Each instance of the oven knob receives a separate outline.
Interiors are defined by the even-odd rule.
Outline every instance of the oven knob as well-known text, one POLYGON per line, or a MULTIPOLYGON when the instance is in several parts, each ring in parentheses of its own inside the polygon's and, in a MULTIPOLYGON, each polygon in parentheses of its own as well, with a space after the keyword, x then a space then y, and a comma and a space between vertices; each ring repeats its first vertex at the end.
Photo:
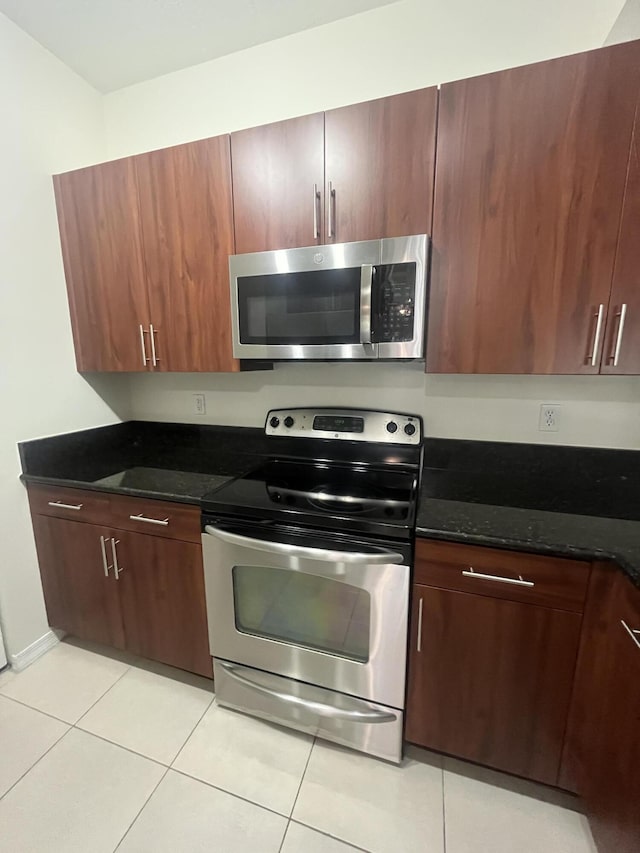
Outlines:
POLYGON ((393 434, 397 431, 398 427, 397 423, 393 422, 395 421, 391 421, 387 423, 386 428, 388 432, 393 434))
POLYGON ((294 421, 293 417, 289 416, 287 416, 284 420, 284 426, 288 428, 292 427, 294 425, 294 421))
POLYGON ((416 431, 416 427, 412 423, 408 423, 404 428, 404 432, 409 436, 413 436, 416 431))
POLYGON ((273 416, 270 420, 270 426, 275 429, 279 426, 280 422, 279 418, 275 416, 273 416))

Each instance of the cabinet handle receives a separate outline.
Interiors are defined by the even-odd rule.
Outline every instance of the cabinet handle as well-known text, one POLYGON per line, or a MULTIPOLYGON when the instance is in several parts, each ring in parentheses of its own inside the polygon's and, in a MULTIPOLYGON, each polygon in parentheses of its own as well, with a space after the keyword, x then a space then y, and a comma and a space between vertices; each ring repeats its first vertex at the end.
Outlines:
POLYGON ((604 316, 604 304, 600 304, 597 312, 593 315, 596 320, 595 332, 593 341, 593 345, 590 360, 592 366, 597 366, 599 348, 604 316))
POLYGON ((318 190, 318 185, 314 182, 313 189, 314 192, 313 205, 314 238, 316 241, 319 237, 319 218, 318 213, 320 197, 320 193, 318 190))
POLYGON ((524 580, 521 575, 516 579, 509 578, 476 572, 474 571, 473 567, 469 567, 469 570, 462 570, 462 576, 485 580, 527 587, 534 587, 534 582, 524 580))
POLYGON ((113 538, 110 539, 113 557, 113 564, 115 579, 119 581, 119 576, 125 568, 119 566, 116 546, 120 544, 120 540, 116 540, 113 538))
POLYGON ((335 237, 335 206, 336 192, 331 181, 329 181, 328 186, 329 190, 328 195, 328 238, 332 238, 335 237))
POLYGON ((619 312, 615 315, 618 320, 618 325, 613 350, 608 359, 615 368, 618 365, 622 342, 627 310, 627 304, 623 303, 619 312))
POLYGON ((156 336, 157 331, 151 323, 149 329, 150 340, 151 348, 151 356, 152 366, 156 367, 159 360, 156 355, 155 334, 156 336))
POLYGON ((418 615, 417 639, 416 648, 417 652, 420 653, 422 645, 421 640, 422 631, 423 609, 423 598, 420 598, 419 602, 418 615))
POLYGON ((47 505, 54 507, 72 510, 77 511, 81 510, 84 504, 73 505, 65 503, 61 501, 49 501, 47 505))
POLYGON ((157 525, 166 526, 169 524, 169 517, 162 520, 148 517, 144 516, 142 513, 137 515, 129 515, 130 520, 153 524, 157 525))
POLYGON ((629 627, 624 620, 621 620, 621 623, 637 647, 640 649, 640 630, 636 630, 629 628, 629 627))
POLYGON ((104 536, 100 536, 100 542, 102 558, 105 577, 109 578, 109 569, 114 567, 108 565, 107 557, 106 552, 106 540, 104 536))
POLYGON ((146 352, 146 345, 144 335, 149 333, 143 327, 141 323, 139 326, 143 366, 147 367, 146 366, 149 361, 146 352))

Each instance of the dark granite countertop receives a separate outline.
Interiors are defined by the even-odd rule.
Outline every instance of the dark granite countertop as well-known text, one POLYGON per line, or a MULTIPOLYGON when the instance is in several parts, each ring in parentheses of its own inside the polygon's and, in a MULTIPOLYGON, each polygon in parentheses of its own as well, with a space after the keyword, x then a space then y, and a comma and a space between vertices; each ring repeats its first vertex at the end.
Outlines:
POLYGON ((636 585, 640 586, 640 452, 485 442, 427 440, 417 520, 418 536, 569 557, 614 560, 636 585))
POLYGON ((265 453, 263 431, 254 428, 202 426, 131 421, 124 423, 20 443, 19 448, 22 464, 24 481, 135 495, 145 497, 198 504, 203 496, 254 467, 265 453))
MULTIPOLYGON (((416 527, 418 536, 556 555, 614 560, 640 587, 640 452, 556 446, 434 439, 425 440, 424 463, 416 527)), ((19 444, 24 481, 71 486, 197 504, 206 493, 253 468, 275 445, 266 443, 262 429, 133 421, 19 444)))

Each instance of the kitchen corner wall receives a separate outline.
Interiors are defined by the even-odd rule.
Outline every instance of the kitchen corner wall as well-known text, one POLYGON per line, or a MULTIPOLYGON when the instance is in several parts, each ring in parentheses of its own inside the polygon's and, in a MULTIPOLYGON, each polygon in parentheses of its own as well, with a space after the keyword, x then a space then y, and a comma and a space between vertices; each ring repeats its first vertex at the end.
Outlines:
POLYGON ((107 376, 88 382, 76 373, 58 232, 51 174, 105 158, 102 96, 0 13, 0 113, 3 127, 0 136, 0 257, 2 262, 0 285, 0 517, 0 619, 10 660, 48 632, 25 491, 19 480, 20 467, 16 444, 19 440, 118 421, 118 411, 126 402, 127 389, 107 376))
MULTIPOLYGON (((479 3, 475 0, 406 0, 112 93, 104 99, 109 158, 118 157, 451 80, 601 46, 623 6, 622 0, 534 0, 508 4, 500 0, 479 3)), ((131 414, 136 418, 261 426, 269 407, 312 404, 366 406, 422 413, 429 435, 468 438, 640 448, 640 379, 616 377, 500 377, 424 376, 421 365, 298 364, 277 366, 274 372, 233 375, 138 375, 130 378, 131 414), (560 430, 556 433, 538 431, 540 403, 562 404, 560 430), (192 411, 195 392, 206 392, 207 417, 198 419, 192 411)))

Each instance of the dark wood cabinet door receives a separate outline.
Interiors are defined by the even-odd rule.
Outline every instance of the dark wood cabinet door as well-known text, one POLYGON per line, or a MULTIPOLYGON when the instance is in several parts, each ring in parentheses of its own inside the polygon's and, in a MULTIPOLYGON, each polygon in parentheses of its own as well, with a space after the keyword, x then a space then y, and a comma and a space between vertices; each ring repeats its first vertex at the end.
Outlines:
POLYGON ((344 242, 431 233, 438 88, 432 87, 325 112, 325 197, 326 201, 325 230, 326 242, 344 242))
POLYGON ((143 354, 142 327, 147 329, 149 321, 146 278, 143 257, 135 170, 133 157, 54 176, 54 185, 78 371, 138 371, 147 369, 143 354))
POLYGON ((119 648, 126 647, 117 584, 112 570, 111 532, 108 528, 56 518, 36 515, 32 518, 47 613, 51 626, 65 631, 79 638, 119 648), (103 560, 103 542, 107 569, 103 560))
POLYGON ((640 704, 640 592, 619 571, 608 588, 614 592, 601 602, 604 612, 601 622, 605 630, 592 632, 588 646, 593 653, 592 660, 581 654, 583 669, 582 675, 590 680, 593 701, 591 707, 582 709, 587 721, 581 730, 582 788, 588 817, 599 853, 636 853, 640 848, 640 704))
POLYGON ((241 131, 231 134, 231 143, 236 253, 242 253, 310 246, 322 242, 324 163, 324 113, 320 113, 241 131))
POLYGON ((118 583, 121 598, 128 649, 140 655, 212 678, 212 663, 209 647, 201 545, 121 531, 118 551, 121 570, 118 583))
POLYGON ((234 251, 230 151, 228 136, 222 136, 139 155, 135 160, 139 189, 144 251, 149 287, 150 313, 158 370, 221 372, 238 370, 238 363, 232 356, 232 347, 228 258, 234 251))
POLYGON ((622 217, 615 263, 612 293, 609 307, 607 329, 602 359, 601 373, 630 374, 640 374, 640 241, 638 237, 638 224, 640 220, 640 110, 639 106, 631 146, 622 217))
POLYGON ((581 621, 580 614, 414 584, 410 641, 406 737, 411 742, 542 782, 556 784, 577 655, 581 621), (418 644, 418 625, 423 626, 418 644))
POLYGON ((604 324, 610 293, 635 106, 640 78, 640 43, 634 42, 443 85, 440 93, 434 211, 431 289, 426 370, 435 373, 565 374, 598 373, 603 342, 601 333, 593 360, 598 311, 604 324))

